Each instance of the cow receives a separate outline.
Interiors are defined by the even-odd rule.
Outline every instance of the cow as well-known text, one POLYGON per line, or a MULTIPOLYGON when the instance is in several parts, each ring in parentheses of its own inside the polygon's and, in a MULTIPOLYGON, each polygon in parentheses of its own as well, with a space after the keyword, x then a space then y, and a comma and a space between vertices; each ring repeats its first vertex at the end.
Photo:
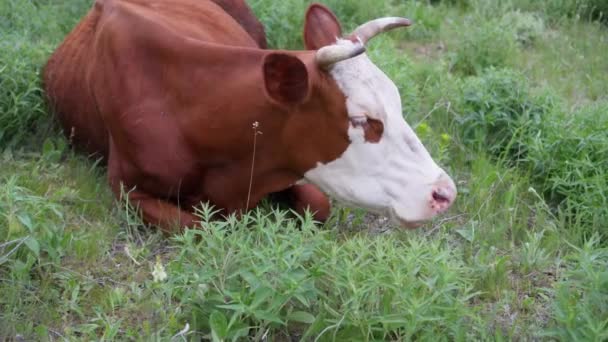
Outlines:
POLYGON ((44 69, 43 84, 48 101, 69 140, 77 148, 103 157, 107 162, 109 184, 116 197, 127 193, 129 201, 141 211, 144 222, 157 226, 169 234, 198 224, 193 207, 208 202, 224 214, 246 212, 271 193, 287 194, 291 206, 300 213, 309 208, 317 221, 325 221, 331 213, 330 196, 343 203, 388 216, 396 224, 406 227, 416 227, 450 207, 456 196, 456 186, 444 170, 437 165, 402 115, 402 106, 397 86, 366 56, 366 43, 380 33, 412 24, 407 18, 391 17, 375 19, 361 25, 349 34, 343 34, 340 22, 327 6, 315 3, 306 10, 303 36, 306 49, 295 51, 266 49, 263 30, 243 0, 210 1, 198 0, 97 0, 92 8, 51 56, 44 69))

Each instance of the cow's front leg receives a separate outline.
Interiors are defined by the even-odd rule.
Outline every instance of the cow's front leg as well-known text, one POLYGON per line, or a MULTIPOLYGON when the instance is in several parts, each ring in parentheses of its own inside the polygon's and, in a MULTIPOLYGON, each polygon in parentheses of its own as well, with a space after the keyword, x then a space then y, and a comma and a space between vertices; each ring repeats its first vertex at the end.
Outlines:
POLYGON ((131 204, 140 211, 144 222, 150 224, 156 225, 164 232, 170 234, 181 232, 185 227, 193 227, 197 225, 195 216, 189 212, 183 210, 173 204, 140 191, 133 190, 128 193, 128 199, 131 204))
POLYGON ((117 198, 120 198, 122 193, 125 193, 129 202, 142 216, 143 221, 148 224, 152 224, 157 226, 165 233, 170 234, 179 233, 186 227, 193 227, 197 225, 195 215, 183 210, 171 203, 150 195, 144 192, 136 190, 121 192, 120 186, 113 186, 112 189, 117 198))
POLYGON ((314 219, 320 222, 324 222, 329 218, 331 210, 331 204, 329 198, 314 185, 310 184, 305 184, 303 185, 295 185, 286 190, 290 206, 300 215, 304 214, 307 209, 313 214, 314 219))
POLYGON ((168 234, 179 233, 186 227, 194 227, 198 226, 196 217, 190 212, 181 209, 176 204, 172 203, 133 185, 147 182, 149 187, 150 181, 140 175, 138 170, 125 158, 119 158, 115 145, 111 139, 108 167, 108 179, 111 189, 116 197, 120 199, 125 195, 129 202, 141 215, 144 222, 158 226, 163 232, 168 234))
POLYGON ((184 227, 194 227, 196 224, 196 217, 191 213, 183 210, 174 204, 139 190, 135 189, 130 190, 122 187, 120 180, 112 176, 112 170, 110 170, 110 186, 115 196, 119 199, 125 194, 130 204, 136 208, 141 213, 143 221, 148 224, 156 225, 164 232, 168 234, 178 233, 182 231, 184 227))

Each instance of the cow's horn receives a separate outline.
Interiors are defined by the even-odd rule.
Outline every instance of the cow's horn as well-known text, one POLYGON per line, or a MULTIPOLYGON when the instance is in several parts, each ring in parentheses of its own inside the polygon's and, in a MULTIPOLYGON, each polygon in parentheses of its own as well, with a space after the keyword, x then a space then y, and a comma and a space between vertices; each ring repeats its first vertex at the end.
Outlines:
POLYGON ((364 43, 358 42, 351 45, 331 45, 323 47, 317 51, 315 56, 317 64, 322 68, 325 69, 338 62, 355 57, 365 52, 365 48, 364 43))
POLYGON ((411 21, 407 18, 395 17, 386 17, 369 21, 356 28, 353 32, 351 36, 354 36, 364 44, 366 44, 369 40, 373 38, 380 33, 388 31, 398 27, 406 27, 411 25, 411 21))

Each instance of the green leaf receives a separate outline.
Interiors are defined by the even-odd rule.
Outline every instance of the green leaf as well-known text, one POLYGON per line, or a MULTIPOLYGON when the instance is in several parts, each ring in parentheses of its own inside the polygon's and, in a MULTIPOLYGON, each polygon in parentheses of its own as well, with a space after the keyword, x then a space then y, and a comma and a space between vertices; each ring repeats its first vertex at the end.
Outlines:
POLYGON ((237 322, 233 323, 231 319, 231 321, 229 324, 229 330, 226 339, 228 339, 234 341, 240 341, 241 338, 246 337, 249 333, 250 329, 249 325, 244 323, 245 322, 237 322))
POLYGON ((301 303, 306 307, 308 308, 310 307, 310 303, 307 298, 306 298, 301 294, 297 293, 293 295, 295 296, 294 297, 301 303))
POLYGON ((314 322, 308 326, 308 327, 301 337, 301 341, 305 341, 310 340, 313 335, 320 333, 321 330, 325 328, 326 324, 325 323, 325 315, 326 317, 325 311, 321 308, 316 317, 315 322, 314 322))
POLYGON ((48 156, 55 151, 55 146, 52 139, 48 138, 44 140, 42 151, 44 156, 48 156))
POLYGON ((34 238, 30 236, 31 237, 26 238, 24 242, 29 249, 33 252, 36 257, 38 257, 39 256, 40 248, 38 241, 34 238))
POLYGON ((227 336, 228 332, 228 325, 226 317, 222 313, 218 311, 214 311, 210 316, 209 321, 209 325, 212 330, 212 333, 216 334, 218 339, 223 339, 227 336))
POLYGON ((243 271, 238 273, 250 286, 253 290, 254 290, 261 286, 262 285, 258 278, 252 273, 248 271, 243 271))
POLYGON ((466 241, 471 242, 474 240, 474 231, 471 229, 459 229, 455 231, 460 235, 460 236, 466 240, 466 241))
POLYGON ((276 292, 272 289, 264 286, 257 289, 254 294, 254 299, 251 305, 250 304, 250 309, 253 310, 255 309, 275 293, 276 292))
POLYGON ((257 310, 253 312, 256 318, 264 321, 276 323, 283 325, 285 324, 280 318, 279 316, 273 313, 259 310, 257 310))
POLYGON ((74 330, 76 332, 83 334, 87 334, 91 333, 100 328, 101 327, 97 324, 89 323, 84 323, 86 324, 81 324, 75 327, 74 330))
POLYGON ((56 145, 53 139, 48 138, 44 141, 43 145, 43 149, 42 154, 47 161, 55 162, 59 161, 60 158, 64 148, 66 148, 56 145))
POLYGON ((392 306, 394 294, 393 290, 387 289, 385 293, 383 294, 381 302, 382 304, 382 313, 385 315, 390 315, 393 310, 393 306, 392 306))
POLYGON ((23 214, 18 214, 17 217, 22 224, 30 230, 31 233, 33 230, 33 224, 31 219, 29 215, 23 214))
POLYGON ((315 316, 309 313, 302 311, 295 311, 290 313, 287 317, 288 321, 292 321, 304 323, 308 324, 312 324, 315 320, 315 316))
POLYGON ((67 145, 66 140, 62 139, 58 139, 55 141, 56 145, 56 151, 60 153, 62 153, 66 150, 68 146, 67 145))
POLYGON ((221 342, 223 341, 217 334, 215 330, 212 330, 212 341, 215 342, 221 342))
POLYGON ((242 304, 227 304, 223 305, 217 305, 216 307, 235 311, 241 313, 245 312, 245 306, 242 304))
POLYGON ((243 338, 248 336, 250 331, 250 329, 249 327, 245 327, 235 331, 233 338, 232 336, 232 341, 239 341, 243 338))
POLYGON ((50 340, 49 335, 48 329, 46 326, 42 325, 38 326, 34 329, 34 330, 40 340, 50 340))
POLYGON ((80 292, 80 284, 76 284, 72 290, 71 295, 71 302, 76 303, 77 303, 80 292))
POLYGON ((7 216, 8 226, 8 237, 18 236, 21 235, 25 231, 24 226, 17 217, 16 215, 8 213, 10 214, 7 216))

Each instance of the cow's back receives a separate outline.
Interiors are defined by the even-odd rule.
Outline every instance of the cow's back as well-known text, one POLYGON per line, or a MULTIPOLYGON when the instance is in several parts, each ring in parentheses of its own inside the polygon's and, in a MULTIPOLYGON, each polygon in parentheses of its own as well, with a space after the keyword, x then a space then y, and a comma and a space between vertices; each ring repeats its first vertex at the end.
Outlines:
POLYGON ((217 4, 235 19, 251 36, 257 43, 260 48, 265 49, 267 48, 267 41, 264 27, 257 18, 245 1, 246 0, 211 0, 217 4))
POLYGON ((92 54, 92 44, 101 13, 99 6, 94 6, 65 39, 55 52, 51 56, 44 69, 43 76, 43 82, 49 106, 57 117, 66 135, 74 145, 90 153, 99 153, 103 156, 107 156, 108 148, 108 137, 102 120, 96 109, 94 100, 86 86, 87 82, 86 78, 87 62, 91 60, 92 54))
POLYGON ((108 9, 111 3, 130 8, 140 16, 159 24, 183 36, 187 36, 201 41, 224 45, 254 47, 259 47, 258 42, 254 39, 254 35, 247 31, 251 26, 243 26, 239 21, 244 21, 243 17, 249 15, 253 16, 252 12, 243 11, 242 6, 228 6, 227 3, 239 3, 245 0, 216 1, 202 0, 102 0, 109 2, 103 6, 108 9))
MULTIPOLYGON (((69 139, 77 148, 82 149, 91 154, 96 154, 107 157, 109 149, 107 129, 99 112, 93 95, 94 91, 89 86, 94 83, 89 78, 94 78, 100 72, 93 63, 99 52, 95 40, 98 30, 103 29, 104 15, 110 13, 115 5, 130 7, 141 16, 181 35, 216 44, 252 47, 260 47, 260 31, 252 31, 252 22, 257 20, 251 11, 244 11, 242 6, 234 6, 220 7, 215 1, 197 0, 98 0, 95 5, 69 34, 48 61, 43 73, 43 82, 49 105, 58 118, 64 132, 69 139), (241 20, 250 15, 249 26, 242 26, 241 20)), ((234 2, 244 4, 243 0, 218 1, 224 4, 234 2)))

